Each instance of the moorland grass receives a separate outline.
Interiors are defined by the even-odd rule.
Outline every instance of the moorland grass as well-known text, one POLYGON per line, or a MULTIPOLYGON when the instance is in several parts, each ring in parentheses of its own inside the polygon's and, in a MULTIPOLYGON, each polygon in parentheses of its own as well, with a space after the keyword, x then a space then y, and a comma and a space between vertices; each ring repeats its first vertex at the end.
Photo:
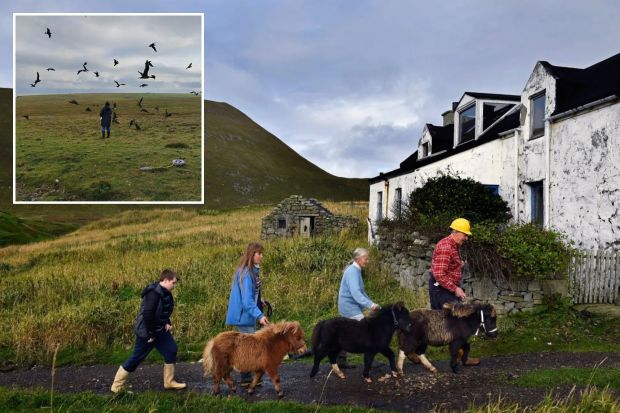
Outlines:
POLYGON ((573 387, 573 391, 566 397, 562 398, 554 397, 552 393, 549 393, 542 402, 534 406, 524 406, 517 403, 510 403, 500 400, 494 401, 490 401, 487 405, 475 407, 471 406, 465 411, 472 413, 616 413, 620 412, 620 400, 606 388, 602 389, 592 388, 587 388, 578 392, 573 387))
MULTIPOLYGON (((374 412, 378 410, 344 405, 338 406, 321 406, 284 401, 264 401, 248 403, 238 397, 224 398, 193 393, 179 394, 156 392, 148 392, 136 394, 122 393, 118 395, 97 395, 89 392, 74 394, 54 394, 54 407, 56 412, 124 412, 129 413, 150 411, 183 412, 258 412, 325 412, 336 413, 374 412)), ((541 402, 534 406, 525 406, 498 400, 479 406, 470 406, 462 411, 469 413, 534 413, 620 413, 620 401, 607 389, 588 388, 580 392, 573 392, 566 398, 555 398, 551 393, 541 402)), ((21 390, 0 388, 0 412, 22 412, 39 411, 43 409, 50 410, 50 392, 42 390, 21 390)), ((438 412, 447 411, 440 408, 438 412)))
MULTIPOLYGON (((0 249, 0 261, 6 270, 0 280, 0 315, 7 325, 0 333, 0 352, 20 363, 37 362, 47 363, 55 343, 60 343, 59 364, 115 361, 126 356, 134 340, 132 325, 139 306, 139 293, 146 284, 156 279, 163 268, 172 268, 180 273, 182 280, 175 292, 177 306, 173 318, 180 358, 195 359, 206 340, 225 328, 224 321, 232 274, 245 245, 259 237, 261 218, 270 211, 265 207, 252 207, 227 212, 172 210, 129 211, 94 222, 55 240, 0 249)), ((319 319, 337 315, 336 301, 340 278, 354 248, 365 244, 365 227, 361 225, 336 236, 307 239, 297 238, 265 242, 266 252, 262 270, 263 296, 274 304, 273 321, 284 319, 300 321, 308 334, 319 319)), ((384 303, 402 298, 411 308, 423 304, 413 294, 400 288, 397 282, 374 264, 368 269, 367 288, 375 300, 384 303)), ((326 204, 335 212, 352 213, 361 218, 366 214, 366 203, 326 204)))
MULTIPOLYGON (((127 413, 150 412, 195 412, 258 413, 271 412, 275 413, 292 412, 317 412, 340 413, 373 412, 378 410, 349 406, 326 406, 306 405, 294 402, 282 401, 263 401, 248 403, 239 397, 224 398, 192 393, 186 393, 181 395, 157 392, 147 392, 136 394, 122 393, 118 395, 101 396, 90 392, 75 394, 54 394, 54 412, 122 412, 127 413)), ((50 391, 36 390, 16 390, 0 388, 0 412, 25 412, 38 411, 50 408, 50 391)))
MULTIPOLYGON (((51 351, 60 342, 58 364, 115 363, 127 357, 134 340, 132 324, 140 303, 139 293, 146 284, 156 279, 163 268, 172 268, 181 274, 182 280, 175 291, 176 307, 173 320, 181 360, 194 360, 198 358, 206 340, 225 329, 224 321, 232 274, 245 245, 259 238, 261 218, 270 211, 270 207, 251 207, 226 211, 202 210, 131 210, 93 222, 57 239, 0 249, 0 316, 5 322, 0 334, 0 355, 21 364, 33 362, 49 364, 51 351)), ((317 321, 337 315, 337 296, 341 275, 355 247, 366 245, 366 203, 326 203, 333 212, 358 216, 361 224, 336 236, 280 239, 265 242, 265 257, 262 267, 263 295, 275 306, 272 321, 286 319, 300 321, 308 336, 317 321)), ((566 306, 551 310, 541 307, 531 314, 499 318, 498 323, 500 334, 496 340, 472 339, 472 356, 480 356, 537 351, 619 351, 620 327, 616 320, 586 319, 566 306)), ((374 251, 365 276, 366 289, 375 302, 386 303, 403 300, 409 308, 425 307, 427 300, 401 287, 391 275, 379 269, 374 251)), ((430 348, 428 354, 434 358, 447 358, 446 348, 430 348)))
POLYGON ((15 146, 16 150, 16 199, 22 201, 199 201, 201 190, 201 98, 188 94, 115 93, 107 94, 45 95, 19 96, 16 100, 15 146), (112 124, 111 139, 102 140, 99 123, 99 113, 105 101, 118 104, 116 110, 120 124, 112 124), (186 166, 170 168, 173 158, 184 158, 186 166), (156 171, 140 171, 143 166, 166 167, 156 171), (128 126, 131 119, 138 121, 141 131, 128 126), (137 103, 143 97, 142 107, 148 112, 142 112, 137 103), (166 109, 174 115, 168 117, 162 115, 166 109), (74 98, 80 105, 69 103, 74 98), (84 111, 88 106, 92 111, 84 111))

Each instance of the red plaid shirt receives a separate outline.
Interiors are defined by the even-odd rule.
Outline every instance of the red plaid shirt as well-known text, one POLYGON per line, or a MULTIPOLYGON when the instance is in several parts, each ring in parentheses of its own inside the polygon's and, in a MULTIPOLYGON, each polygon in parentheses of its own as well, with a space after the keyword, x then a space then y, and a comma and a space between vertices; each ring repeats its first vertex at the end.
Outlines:
POLYGON ((459 287, 461 279, 461 273, 464 263, 461 259, 459 253, 456 243, 449 235, 438 242, 433 253, 432 258, 431 270, 435 279, 441 286, 450 291, 453 292, 459 287))

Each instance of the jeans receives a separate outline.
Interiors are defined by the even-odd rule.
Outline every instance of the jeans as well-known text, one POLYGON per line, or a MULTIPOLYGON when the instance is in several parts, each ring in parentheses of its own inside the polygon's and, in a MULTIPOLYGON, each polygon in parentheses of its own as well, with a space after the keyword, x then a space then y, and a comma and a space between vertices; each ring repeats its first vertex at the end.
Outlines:
POLYGON ((153 348, 156 348, 163 357, 166 364, 175 363, 178 349, 175 341, 170 332, 166 331, 163 331, 156 334, 153 341, 149 343, 147 338, 136 337, 136 341, 133 353, 123 364, 123 367, 126 371, 131 372, 135 371, 139 364, 146 358, 153 348))
POLYGON ((440 285, 435 285, 436 281, 431 272, 429 280, 429 294, 431 309, 438 310, 442 309, 443 304, 450 303, 461 302, 461 300, 454 294, 440 285))

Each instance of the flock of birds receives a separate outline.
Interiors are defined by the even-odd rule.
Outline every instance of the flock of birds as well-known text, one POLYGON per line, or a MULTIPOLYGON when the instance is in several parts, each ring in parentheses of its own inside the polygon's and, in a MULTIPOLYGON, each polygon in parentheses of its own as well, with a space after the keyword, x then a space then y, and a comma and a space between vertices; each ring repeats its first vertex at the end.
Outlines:
MULTIPOLYGON (((137 78, 142 80, 155 79, 157 75, 149 74, 149 69, 155 66, 147 59, 145 63, 145 66, 142 72, 138 70, 139 77, 137 78)), ((90 71, 87 67, 88 62, 84 62, 81 68, 77 70, 77 75, 90 71)), ((32 87, 36 87, 41 81, 40 74, 37 70, 36 75, 36 79, 29 85, 32 87)), ((152 48, 154 52, 157 52, 156 42, 154 42, 145 47, 152 48)), ((126 83, 122 83, 114 80, 115 85, 117 88, 128 85, 126 83)), ((45 34, 51 40, 52 34, 50 28, 46 28, 45 34)), ((113 58, 113 67, 116 67, 120 63, 118 59, 113 58)), ((97 78, 101 77, 99 71, 94 71, 92 72, 97 78)), ((150 86, 146 83, 141 83, 138 87, 145 87, 150 86)), ((187 65, 186 69, 192 69, 192 61, 187 65)), ((49 67, 46 71, 55 71, 55 68, 49 67)), ((198 92, 192 91, 192 94, 198 95, 198 92)))
MULTIPOLYGON (((149 74, 150 68, 154 67, 151 61, 147 59, 145 62, 143 71, 138 71, 139 76, 138 79, 148 80, 149 79, 156 80, 156 75, 149 74)), ((118 116, 116 112, 117 104, 113 103, 112 123, 121 124, 118 120, 118 116)), ((90 71, 87 67, 88 63, 84 62, 81 68, 77 70, 77 75, 90 71)), ((36 79, 29 85, 32 87, 36 87, 41 80, 38 70, 36 73, 36 79)), ((137 131, 142 129, 134 118, 129 122, 130 129, 133 125, 137 131)), ((147 109, 142 106, 143 98, 142 96, 138 103, 141 112, 150 113, 147 109)), ((44 33, 50 40, 53 35, 49 27, 44 33)), ((152 48, 154 52, 157 52, 156 42, 154 42, 145 47, 152 48)), ((126 86, 126 83, 122 83, 115 80, 114 81, 116 88, 120 88, 122 86, 126 86)), ((113 67, 116 67, 120 63, 118 59, 113 58, 113 67)), ((166 108, 163 117, 167 118, 173 115, 169 113, 166 108)), ((74 99, 67 101, 71 104, 78 105, 80 104, 74 99)), ((190 93, 196 96, 200 96, 200 92, 192 91, 190 93)), ((100 73, 96 71, 91 72, 98 78, 100 77, 100 73)), ((141 83, 138 87, 145 87, 150 86, 146 83, 141 83)), ((192 61, 187 65, 186 69, 192 69, 192 61)), ((26 120, 30 120, 30 115, 22 115, 26 120)), ((55 69, 50 67, 45 70, 48 71, 55 71, 55 69)), ((87 107, 84 111, 92 112, 91 108, 87 107)), ((159 113, 159 106, 155 106, 155 110, 159 113)))

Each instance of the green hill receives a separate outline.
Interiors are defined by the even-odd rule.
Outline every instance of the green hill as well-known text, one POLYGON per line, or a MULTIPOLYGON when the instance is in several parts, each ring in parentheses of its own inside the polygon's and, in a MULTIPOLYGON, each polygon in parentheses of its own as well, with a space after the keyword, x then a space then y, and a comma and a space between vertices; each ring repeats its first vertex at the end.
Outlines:
MULTIPOLYGON (((324 171, 302 157, 276 137, 265 130, 237 109, 225 103, 205 101, 205 209, 225 209, 258 204, 275 204, 291 194, 298 194, 323 200, 345 201, 352 200, 366 200, 368 196, 368 185, 366 179, 352 179, 336 177, 324 171)), ((12 205, 12 89, 0 88, 0 178, 0 210, 18 217, 50 222, 58 222, 79 225, 126 209, 153 209, 152 205, 72 205, 68 204, 46 205, 12 205)), ((201 206, 183 206, 184 209, 204 208, 201 206)), ((158 204, 159 209, 166 207, 158 204)))
POLYGON ((205 205, 216 208, 252 204, 275 203, 292 194, 301 194, 323 200, 343 201, 348 200, 368 200, 368 184, 366 179, 350 179, 337 177, 326 172, 302 157, 276 137, 261 127, 240 111, 225 103, 205 101, 205 137, 206 143, 205 162, 206 200, 205 205))

